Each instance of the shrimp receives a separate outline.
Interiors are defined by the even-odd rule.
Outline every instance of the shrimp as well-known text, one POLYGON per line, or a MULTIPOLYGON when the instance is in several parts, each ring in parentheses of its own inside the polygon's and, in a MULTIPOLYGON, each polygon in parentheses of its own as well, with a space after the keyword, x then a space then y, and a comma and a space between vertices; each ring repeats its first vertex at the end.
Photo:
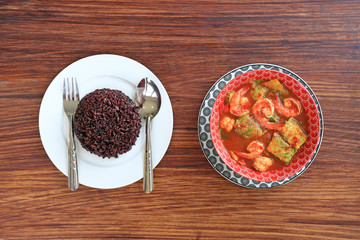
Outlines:
POLYGON ((267 157, 258 157, 253 161, 252 165, 255 169, 261 172, 267 171, 270 166, 273 165, 273 160, 267 157))
POLYGON ((270 100, 266 98, 261 98, 263 99, 259 99, 253 106, 252 109, 253 114, 255 118, 264 128, 273 130, 277 130, 284 126, 284 124, 271 122, 270 123, 268 119, 274 114, 274 105, 271 100, 270 100))
POLYGON ((236 155, 242 158, 250 159, 254 159, 260 156, 261 154, 264 150, 265 149, 264 144, 258 141, 253 141, 248 145, 247 150, 250 153, 246 153, 235 151, 234 152, 236 155))
POLYGON ((301 105, 299 101, 293 98, 285 98, 284 100, 284 104, 282 105, 277 95, 273 100, 274 101, 274 105, 277 112, 285 117, 293 117, 299 115, 301 111, 301 105))
POLYGON ((230 108, 230 113, 234 115, 239 117, 250 112, 251 104, 250 100, 246 97, 243 97, 244 94, 250 89, 250 85, 248 85, 243 87, 237 91, 235 93, 232 97, 229 104, 230 108))
POLYGON ((229 151, 229 153, 232 159, 239 163, 240 165, 245 166, 245 165, 244 161, 239 159, 239 158, 233 151, 229 151))
POLYGON ((228 132, 230 132, 233 128, 234 122, 235 124, 235 119, 232 118, 227 116, 224 116, 220 121, 220 128, 224 129, 228 132))

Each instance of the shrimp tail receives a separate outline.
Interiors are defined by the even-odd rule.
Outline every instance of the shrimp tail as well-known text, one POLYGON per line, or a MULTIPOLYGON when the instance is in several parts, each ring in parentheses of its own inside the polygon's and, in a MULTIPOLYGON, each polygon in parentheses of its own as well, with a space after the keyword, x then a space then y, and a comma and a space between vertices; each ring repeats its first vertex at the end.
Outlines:
POLYGON ((242 158, 251 159, 255 159, 255 158, 260 156, 262 154, 258 152, 245 153, 236 151, 233 152, 239 157, 242 158))

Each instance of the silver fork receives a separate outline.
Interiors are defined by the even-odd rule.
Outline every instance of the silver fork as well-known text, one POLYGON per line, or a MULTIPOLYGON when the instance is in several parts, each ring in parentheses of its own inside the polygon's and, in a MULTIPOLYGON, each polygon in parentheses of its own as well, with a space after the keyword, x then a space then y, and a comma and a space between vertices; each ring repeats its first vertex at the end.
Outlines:
POLYGON ((71 190, 74 191, 78 188, 79 184, 78 172, 77 161, 76 147, 74 137, 74 117, 76 109, 79 103, 79 91, 77 82, 76 78, 72 78, 70 83, 69 78, 65 78, 63 84, 63 102, 64 110, 68 118, 69 123, 68 146, 68 185, 71 190))

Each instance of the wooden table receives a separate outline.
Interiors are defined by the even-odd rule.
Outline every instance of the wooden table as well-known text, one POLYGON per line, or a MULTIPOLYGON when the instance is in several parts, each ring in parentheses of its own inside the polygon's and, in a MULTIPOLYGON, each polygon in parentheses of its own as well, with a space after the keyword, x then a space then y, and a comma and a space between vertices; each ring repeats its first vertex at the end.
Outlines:
POLYGON ((0 1, 0 8, 0 105, 1 109, 0 122, 0 239, 84 239, 88 238, 157 239, 360 239, 359 143, 360 139, 360 1, 350 1, 210 1, 42 1, 0 1), (81 58, 100 53, 109 53, 125 56, 140 62, 152 70, 162 82, 171 98, 174 114, 174 125, 172 141, 165 156, 155 170, 155 190, 149 195, 142 193, 142 180, 123 188, 104 190, 82 186, 74 193, 67 188, 67 179, 53 164, 45 153, 39 135, 38 120, 40 104, 44 93, 54 77, 69 64, 81 58), (319 154, 309 169, 293 182, 277 188, 262 190, 246 189, 231 183, 218 174, 207 161, 199 145, 197 130, 197 117, 202 100, 213 83, 226 72, 241 65, 256 62, 268 62, 288 68, 301 76, 312 88, 320 101, 325 121, 324 139, 319 154))

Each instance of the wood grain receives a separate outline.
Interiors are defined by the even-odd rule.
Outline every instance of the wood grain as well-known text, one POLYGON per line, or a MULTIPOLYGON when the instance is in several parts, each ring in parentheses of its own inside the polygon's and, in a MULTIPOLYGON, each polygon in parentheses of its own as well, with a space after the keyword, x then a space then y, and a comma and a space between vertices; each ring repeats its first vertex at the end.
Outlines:
POLYGON ((360 239, 360 186, 359 182, 360 100, 360 2, 353 0, 292 1, 288 0, 268 1, 206 1, 115 1, 111 0, 87 1, 35 1, 0 1, 0 150, 0 239, 198 239, 360 239), (174 128, 172 140, 166 155, 155 171, 155 191, 149 195, 143 194, 141 181, 119 189, 103 190, 81 186, 75 193, 68 190, 66 177, 59 172, 47 156, 42 146, 38 129, 38 115, 42 97, 51 81, 64 67, 81 58, 100 53, 111 53, 125 56, 141 62, 155 73, 168 91, 174 109, 174 128), (197 117, 203 97, 218 78, 235 67, 254 62, 267 62, 283 66, 297 73, 309 84, 316 94, 323 110, 325 125, 324 138, 320 152, 311 167, 295 181, 281 187, 267 190, 254 190, 242 188, 231 183, 218 174, 207 161, 200 147, 197 134, 197 117))

